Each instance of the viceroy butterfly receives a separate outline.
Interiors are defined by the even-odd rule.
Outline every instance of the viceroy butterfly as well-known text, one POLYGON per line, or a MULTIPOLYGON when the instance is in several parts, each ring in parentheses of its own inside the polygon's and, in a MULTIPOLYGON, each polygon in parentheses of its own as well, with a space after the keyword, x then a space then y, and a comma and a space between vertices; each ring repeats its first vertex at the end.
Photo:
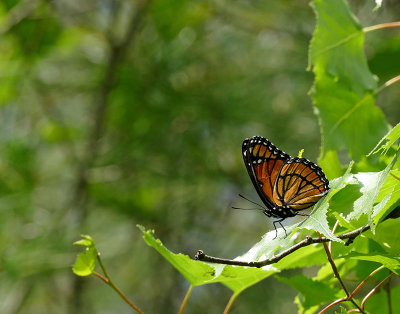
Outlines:
POLYGON ((314 163, 304 158, 296 157, 292 157, 275 146, 266 138, 259 136, 255 136, 249 139, 245 139, 242 145, 242 153, 244 162, 252 182, 259 196, 266 207, 262 212, 268 217, 280 218, 273 222, 277 234, 276 223, 279 223, 286 232, 281 222, 288 217, 293 217, 297 215, 305 215, 298 212, 314 205, 324 196, 329 192, 329 182, 321 168, 314 163))

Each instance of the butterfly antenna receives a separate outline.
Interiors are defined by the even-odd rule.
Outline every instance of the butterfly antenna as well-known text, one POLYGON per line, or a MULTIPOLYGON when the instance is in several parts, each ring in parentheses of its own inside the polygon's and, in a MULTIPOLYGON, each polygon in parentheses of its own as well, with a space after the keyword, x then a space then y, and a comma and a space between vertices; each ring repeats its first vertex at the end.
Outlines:
POLYGON ((261 205, 251 200, 240 194, 238 194, 239 196, 248 201, 260 207, 260 210, 264 210, 264 207, 261 205))

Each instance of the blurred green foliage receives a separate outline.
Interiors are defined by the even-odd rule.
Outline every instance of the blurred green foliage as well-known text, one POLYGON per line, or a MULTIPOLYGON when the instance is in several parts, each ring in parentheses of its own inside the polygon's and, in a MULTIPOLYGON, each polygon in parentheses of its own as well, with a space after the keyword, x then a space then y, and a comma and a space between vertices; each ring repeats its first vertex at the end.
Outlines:
MULTIPOLYGON (((0 250, 0 313, 112 313, 129 311, 128 307, 102 283, 92 278, 81 281, 70 271, 76 254, 71 245, 83 233, 92 234, 115 283, 149 313, 176 313, 188 286, 187 282, 144 243, 135 225, 139 223, 155 229, 168 247, 192 256, 198 249, 207 247, 207 253, 220 256, 237 256, 248 250, 271 227, 271 222, 256 213, 230 210, 230 205, 249 206, 236 197, 238 192, 257 199, 242 163, 240 147, 244 138, 261 134, 294 156, 303 147, 305 157, 315 161, 320 147, 319 127, 307 92, 312 87, 313 75, 306 71, 308 46, 314 26, 314 15, 307 2, 271 1, 152 1, 141 12, 137 2, 122 0, 92 0, 18 1, 7 0, 0 3, 0 250), (134 27, 135 33, 122 55, 113 65, 111 57, 134 27), (90 159, 87 143, 94 138, 96 146, 90 159), (109 69, 114 71, 114 80, 106 93, 109 69), (97 115, 100 101, 106 104, 101 120, 97 115), (93 129, 100 124, 100 136, 93 138, 93 129), (78 184, 81 175, 87 184, 78 184), (139 26, 131 26, 136 17, 139 26)), ((241 294, 231 313, 286 313, 295 311, 295 289, 269 278, 241 294)), ((366 46, 369 67, 381 79, 380 84, 398 73, 399 36, 397 31, 378 31, 367 35, 366 46)), ((222 286, 204 286, 194 289, 187 309, 188 313, 221 312, 230 297, 230 291, 222 286)), ((399 16, 400 4, 395 1, 384 2, 380 10, 373 12, 374 2, 353 2, 352 9, 365 26, 394 20, 399 16)), ((398 123, 400 116, 400 88, 394 86, 379 95, 377 102, 391 124, 398 123)), ((300 275, 298 270, 288 270, 284 275, 300 275)))

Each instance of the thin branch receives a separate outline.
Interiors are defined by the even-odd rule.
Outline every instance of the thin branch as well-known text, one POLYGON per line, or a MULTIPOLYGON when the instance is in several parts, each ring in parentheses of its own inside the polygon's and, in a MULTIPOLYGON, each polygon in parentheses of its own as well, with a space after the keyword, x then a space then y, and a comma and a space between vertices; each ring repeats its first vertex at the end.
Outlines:
POLYGON ((193 287, 194 286, 190 285, 188 290, 181 305, 180 309, 178 313, 178 314, 182 314, 183 313, 189 297, 192 291, 193 287))
POLYGON ((239 294, 238 293, 234 293, 229 300, 224 310, 223 314, 228 314, 231 308, 233 303, 236 299, 239 294))
MULTIPOLYGON (((331 265, 334 275, 338 280, 342 288, 345 292, 348 300, 353 303, 353 305, 363 313, 366 313, 360 307, 354 300, 350 298, 350 295, 346 287, 343 282, 339 273, 336 266, 330 251, 329 250, 328 245, 324 242, 323 244, 328 260, 331 265)), ((318 235, 320 236, 321 235, 317 232, 318 235)))
POLYGON ((378 94, 379 93, 384 89, 400 81, 400 75, 398 75, 387 81, 377 88, 374 92, 374 94, 378 94))
POLYGON ((400 27, 400 22, 389 22, 391 23, 387 23, 379 24, 363 28, 363 30, 365 33, 368 32, 381 29, 390 28, 400 27))
POLYGON ((338 304, 347 300, 347 297, 342 297, 344 298, 341 298, 333 302, 327 306, 322 310, 318 313, 320 314, 323 314, 324 313, 331 308, 337 304, 338 304))
MULTIPOLYGON (((309 245, 315 243, 323 243, 328 242, 331 240, 324 237, 318 238, 314 238, 307 236, 306 238, 293 246, 285 250, 269 259, 262 261, 247 262, 220 258, 207 255, 201 250, 198 250, 195 256, 195 260, 198 260, 206 262, 240 266, 255 267, 259 268, 268 265, 276 263, 283 258, 297 250, 301 248, 309 245)), ((350 232, 336 236, 340 239, 347 239, 344 245, 348 245, 352 243, 354 239, 362 233, 370 229, 368 225, 350 232)))
POLYGON ((113 288, 122 299, 132 308, 139 313, 144 314, 144 312, 139 308, 125 296, 122 292, 113 282, 107 272, 104 266, 100 257, 100 253, 97 254, 97 259, 102 270, 104 274, 104 276, 96 272, 93 272, 93 274, 102 280, 108 285, 113 288))
POLYGON ((365 302, 376 292, 377 292, 380 287, 395 274, 393 273, 392 273, 388 276, 380 283, 367 294, 363 300, 361 304, 361 308, 364 309, 365 302))
POLYGON ((354 290, 349 297, 349 299, 354 297, 355 294, 363 287, 367 280, 377 273, 377 272, 386 267, 382 265, 369 274, 354 290))
POLYGON ((107 284, 109 283, 108 279, 99 273, 95 271, 93 271, 93 275, 97 276, 97 277, 103 281, 103 282, 107 284))
POLYGON ((324 249, 326 253, 327 257, 333 271, 334 275, 338 280, 340 284, 345 292, 347 297, 347 299, 350 295, 342 280, 340 275, 335 264, 331 254, 326 243, 323 243, 324 249))

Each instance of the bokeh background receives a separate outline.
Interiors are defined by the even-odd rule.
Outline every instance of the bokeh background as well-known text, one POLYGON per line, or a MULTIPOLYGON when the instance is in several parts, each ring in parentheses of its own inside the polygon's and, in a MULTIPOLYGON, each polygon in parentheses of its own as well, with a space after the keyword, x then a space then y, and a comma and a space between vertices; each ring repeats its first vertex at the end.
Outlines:
MULTIPOLYGON (((236 195, 240 193, 259 201, 242 162, 241 145, 244 138, 256 135, 265 136, 293 156, 303 147, 305 157, 317 162, 320 142, 319 126, 308 93, 313 81, 312 73, 306 71, 308 46, 315 23, 314 15, 307 1, 93 0, 2 0, 0 7, 0 313, 125 313, 131 310, 112 290, 95 277, 79 278, 73 275, 71 266, 79 249, 72 246, 82 233, 92 235, 111 276, 123 292, 148 313, 176 313, 189 285, 166 261, 144 243, 136 224, 155 229, 157 235, 170 250, 193 256, 199 248, 211 255, 232 258, 245 252, 273 226, 260 212, 232 210, 231 206, 252 207, 236 195)), ((245 291, 235 303, 231 313, 289 313, 297 310, 293 301, 295 290, 270 278, 245 291)), ((400 73, 400 37, 397 29, 367 33, 366 50, 372 71, 379 77, 381 83, 400 73)), ((220 284, 194 288, 186 309, 187 313, 221 313, 232 293, 220 284)), ((393 0, 383 2, 383 8, 372 13, 375 3, 371 1, 350 1, 354 13, 364 26, 399 20, 400 2, 393 0)), ((400 88, 394 85, 379 95, 378 104, 393 125, 400 120, 400 88)), ((300 270, 292 270, 281 275, 290 275, 300 270)))

